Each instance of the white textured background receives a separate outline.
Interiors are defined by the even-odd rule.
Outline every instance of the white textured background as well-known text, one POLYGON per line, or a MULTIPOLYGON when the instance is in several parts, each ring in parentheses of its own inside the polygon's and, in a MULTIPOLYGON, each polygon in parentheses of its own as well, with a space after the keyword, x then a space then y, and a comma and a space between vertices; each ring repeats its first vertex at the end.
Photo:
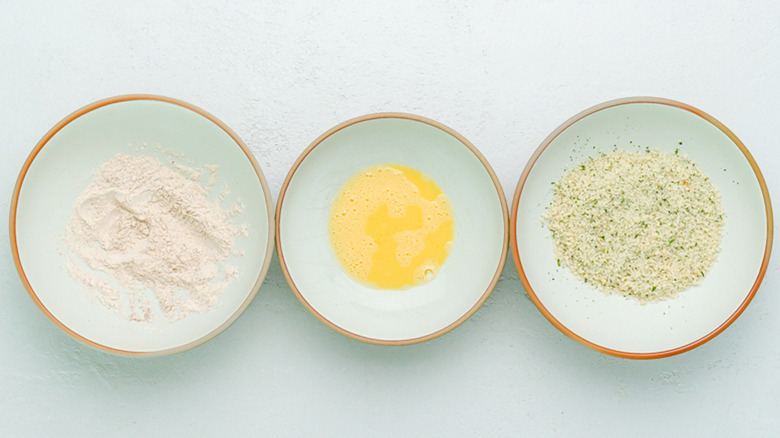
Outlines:
MULTIPOLYGON (((470 139, 495 167, 509 199, 526 160, 545 136, 568 117, 596 103, 623 96, 650 95, 672 98, 697 106, 722 121, 742 139, 762 167, 772 195, 780 193, 778 131, 780 108, 780 2, 695 1, 587 2, 468 1, 192 2, 3 2, 0 25, 0 204, 7 212, 14 182, 25 157, 43 134, 65 115, 94 100, 125 93, 155 93, 179 98, 204 108, 230 125, 254 152, 276 197, 284 177, 297 155, 321 132, 350 117, 377 111, 406 111, 440 120, 470 139)), ((776 436, 780 427, 780 300, 777 256, 771 262, 762 287, 744 314, 715 340, 680 356, 652 361, 631 361, 601 355, 565 337, 543 318, 526 296, 510 258, 496 290, 477 314, 450 334, 424 344, 398 348, 366 345, 334 333, 308 313, 290 292, 275 258, 257 299, 233 326, 209 343, 176 356, 143 360, 115 357, 83 346, 60 331, 34 306, 15 273, 4 219, 0 295, 0 436, 242 436, 680 436, 776 436)))

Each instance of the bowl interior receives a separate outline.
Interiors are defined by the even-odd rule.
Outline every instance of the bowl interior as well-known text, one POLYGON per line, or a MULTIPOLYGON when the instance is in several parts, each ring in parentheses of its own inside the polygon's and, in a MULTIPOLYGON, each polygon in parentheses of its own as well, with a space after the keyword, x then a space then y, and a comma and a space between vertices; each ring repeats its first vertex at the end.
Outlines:
POLYGON ((467 317, 487 296, 492 289, 503 265, 506 248, 506 208, 496 182, 475 153, 455 136, 429 123, 404 117, 378 117, 350 124, 332 133, 310 150, 294 170, 280 198, 279 227, 279 245, 280 257, 294 289, 320 318, 353 336, 369 341, 400 341, 416 339, 438 332, 467 317), (361 169, 376 164, 400 164, 420 170, 435 180, 451 201, 455 222, 455 234, 450 256, 432 282, 404 290, 381 290, 363 285, 350 278, 339 266, 332 252, 326 231, 330 205, 341 186, 361 169))
POLYGON ((29 165, 20 188, 16 212, 15 232, 20 264, 34 294, 51 316, 74 333, 97 346, 120 352, 142 353, 169 352, 206 341, 237 317, 257 290, 267 267, 271 248, 270 201, 262 179, 245 152, 226 131, 203 115, 180 104, 154 99, 121 100, 94 108, 69 121, 46 142, 29 165), (171 323, 158 314, 153 322, 131 322, 113 313, 91 299, 82 286, 69 276, 66 270, 67 248, 64 241, 65 229, 72 217, 75 200, 90 183, 94 171, 105 161, 120 152, 135 155, 148 155, 164 162, 174 161, 189 167, 218 166, 218 181, 209 195, 213 200, 228 186, 231 193, 220 203, 224 208, 240 198, 245 207, 244 212, 231 219, 235 225, 248 225, 248 237, 236 239, 236 251, 243 252, 243 256, 231 255, 227 261, 238 268, 237 278, 224 292, 215 306, 205 313, 192 313, 185 318, 171 323))
POLYGON ((515 230, 518 257, 527 280, 542 309, 573 334, 594 345, 617 352, 644 354, 663 352, 684 347, 713 333, 736 313, 743 303, 751 297, 754 284, 762 278, 769 231, 767 208, 761 186, 748 158, 725 132, 705 118, 686 108, 657 102, 633 102, 607 107, 591 113, 565 127, 543 150, 531 167, 517 202, 515 230), (725 221, 721 253, 702 284, 683 291, 674 299, 644 305, 616 295, 607 295, 574 277, 568 269, 557 266, 550 233, 540 219, 552 199, 552 182, 556 181, 573 165, 600 152, 610 152, 616 148, 631 151, 657 150, 686 154, 707 174, 721 193, 725 221))

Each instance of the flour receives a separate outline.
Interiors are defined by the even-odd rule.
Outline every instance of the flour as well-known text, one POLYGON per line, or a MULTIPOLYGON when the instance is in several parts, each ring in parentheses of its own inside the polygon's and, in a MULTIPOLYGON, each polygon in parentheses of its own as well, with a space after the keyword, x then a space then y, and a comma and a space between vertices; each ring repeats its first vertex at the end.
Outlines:
MULTIPOLYGON (((70 275, 93 293, 96 301, 122 316, 135 321, 152 321, 156 307, 168 321, 176 321, 193 312, 206 312, 214 305, 238 272, 236 268, 225 264, 235 245, 234 236, 245 231, 243 227, 231 227, 228 215, 218 203, 208 200, 208 190, 197 181, 204 171, 174 165, 170 167, 149 156, 132 156, 120 153, 106 161, 96 172, 92 182, 76 201, 71 222, 66 229, 65 239, 69 253, 66 269, 70 275)), ((216 182, 216 167, 206 167, 209 183, 216 182)), ((240 213, 231 208, 233 215, 240 213)))

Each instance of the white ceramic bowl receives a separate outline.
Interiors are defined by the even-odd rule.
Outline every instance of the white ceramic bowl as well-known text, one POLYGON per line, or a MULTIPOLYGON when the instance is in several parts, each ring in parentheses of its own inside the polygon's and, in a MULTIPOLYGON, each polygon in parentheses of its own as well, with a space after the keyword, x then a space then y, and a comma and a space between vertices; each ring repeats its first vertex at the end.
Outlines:
POLYGON ((54 126, 35 147, 21 170, 12 199, 10 219, 10 238, 17 270, 32 299, 55 324, 77 339, 104 351, 129 355, 160 355, 179 352, 206 342, 230 325, 249 304, 259 288, 270 262, 273 245, 272 201, 262 173, 251 153, 232 131, 213 116, 189 104, 165 97, 145 95, 130 95, 106 99, 81 108, 54 126), (135 155, 152 155, 159 159, 182 153, 187 166, 217 165, 219 181, 215 188, 230 187, 231 195, 222 202, 223 206, 239 198, 246 210, 235 219, 248 226, 249 237, 236 240, 236 250, 245 252, 243 256, 230 256, 227 261, 238 268, 238 275, 221 296, 218 303, 205 313, 191 313, 185 318, 171 323, 159 315, 153 322, 130 322, 91 299, 85 288, 69 276, 65 268, 67 250, 64 241, 65 228, 72 218, 74 201, 90 182, 94 171, 105 161, 119 152, 135 155))
POLYGON ((315 140, 294 163, 283 185, 277 204, 277 250, 284 273, 291 287, 305 307, 328 326, 343 334, 362 341, 379 344, 407 344, 425 341, 451 330, 472 315, 486 299, 495 285, 505 262, 508 244, 508 221, 506 204, 500 184, 486 160, 466 139, 440 123, 419 116, 397 113, 384 113, 358 117, 336 126, 315 140), (332 253, 327 233, 328 212, 334 196, 345 182, 364 167, 384 163, 405 165, 419 170, 431 177, 449 197, 455 220, 455 235, 450 255, 438 275, 430 282, 405 290, 381 290, 357 283, 341 269, 332 253))
POLYGON ((691 106, 665 99, 640 97, 610 101, 588 109, 568 120, 547 137, 532 156, 519 180, 511 211, 511 239, 513 255, 521 280, 529 296, 548 320, 570 337, 598 351, 622 357, 642 359, 663 357, 687 351, 713 338, 737 318, 752 299, 766 271, 772 243, 773 227, 771 206, 766 185, 757 165, 746 148, 734 134, 711 116, 691 106), (628 151, 643 151, 647 148, 670 152, 678 149, 689 156, 711 179, 721 193, 725 221, 721 253, 702 284, 683 291, 674 299, 643 305, 616 295, 607 295, 575 278, 568 269, 557 266, 550 233, 540 220, 552 198, 551 182, 557 181, 571 166, 601 151, 610 152, 615 147, 628 151))

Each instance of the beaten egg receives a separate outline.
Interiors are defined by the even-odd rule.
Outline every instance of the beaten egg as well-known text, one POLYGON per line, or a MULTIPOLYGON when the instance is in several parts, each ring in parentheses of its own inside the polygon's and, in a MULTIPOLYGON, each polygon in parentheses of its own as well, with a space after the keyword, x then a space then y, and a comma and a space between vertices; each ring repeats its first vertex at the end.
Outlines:
POLYGON ((329 213, 328 232, 334 255, 343 269, 358 281, 382 289, 398 289, 414 286, 432 279, 439 271, 448 257, 454 236, 454 219, 448 199, 444 193, 434 181, 416 169, 394 164, 386 164, 365 168, 346 182, 334 199, 329 213))

